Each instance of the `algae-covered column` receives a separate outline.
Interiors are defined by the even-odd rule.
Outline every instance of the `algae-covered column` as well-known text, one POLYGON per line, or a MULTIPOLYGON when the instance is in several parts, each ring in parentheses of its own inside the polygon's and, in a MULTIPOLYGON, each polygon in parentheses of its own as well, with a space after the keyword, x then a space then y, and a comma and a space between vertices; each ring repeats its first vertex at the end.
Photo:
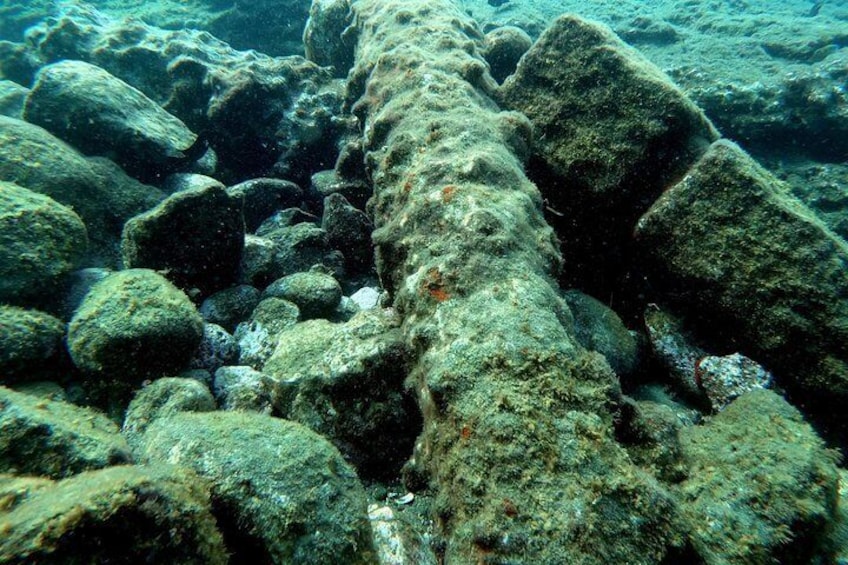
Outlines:
POLYGON ((366 157, 375 190, 371 204, 381 274, 403 316, 406 337, 419 353, 413 375, 426 425, 415 458, 428 473, 436 495, 436 516, 446 538, 446 563, 652 563, 663 558, 671 537, 672 504, 662 490, 633 466, 613 438, 611 409, 618 386, 603 358, 579 348, 571 333, 571 315, 560 299, 554 278, 561 262, 555 237, 543 218, 538 190, 524 175, 522 164, 530 139, 530 125, 521 114, 500 112, 488 95, 494 85, 477 50, 481 36, 470 19, 449 0, 356 0, 353 4, 358 43, 350 87, 355 113, 362 119, 366 157))

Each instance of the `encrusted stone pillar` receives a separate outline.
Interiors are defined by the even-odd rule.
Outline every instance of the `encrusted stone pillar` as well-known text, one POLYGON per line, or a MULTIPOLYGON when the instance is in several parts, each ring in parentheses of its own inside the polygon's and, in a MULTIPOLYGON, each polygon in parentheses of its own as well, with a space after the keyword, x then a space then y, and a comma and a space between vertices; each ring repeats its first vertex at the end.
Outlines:
POLYGON ((571 332, 571 315, 560 298, 555 280, 561 261, 555 236, 543 218, 541 196, 522 171, 532 130, 521 114, 500 111, 489 95, 494 84, 478 51, 482 35, 459 7, 449 0, 358 0, 353 2, 358 43, 349 92, 354 112, 362 121, 366 159, 375 189, 369 208, 375 222, 380 273, 404 319, 405 336, 419 355, 412 375, 426 423, 415 458, 428 472, 436 493, 436 516, 447 540, 445 563, 650 563, 662 560, 672 537, 673 503, 652 479, 635 468, 612 436, 612 411, 618 392, 616 379, 602 357, 579 348, 571 332))

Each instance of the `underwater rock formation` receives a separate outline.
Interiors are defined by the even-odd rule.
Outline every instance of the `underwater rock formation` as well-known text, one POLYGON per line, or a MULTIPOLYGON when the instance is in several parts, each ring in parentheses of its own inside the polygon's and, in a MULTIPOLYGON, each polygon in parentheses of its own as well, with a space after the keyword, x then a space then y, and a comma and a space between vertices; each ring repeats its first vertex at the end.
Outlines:
POLYGON ((300 424, 250 412, 184 412, 155 420, 143 436, 143 450, 146 461, 168 463, 192 469, 211 483, 211 496, 216 516, 234 560, 244 562, 331 565, 337 564, 364 565, 373 562, 365 494, 354 471, 329 442, 300 424))
POLYGON ((689 477, 678 487, 683 512, 690 524, 692 544, 707 565, 764 563, 801 564, 815 563, 826 548, 826 532, 836 513, 837 491, 839 484, 836 462, 839 454, 827 449, 798 411, 774 392, 762 390, 745 393, 704 425, 685 428, 680 433, 682 457, 689 469, 689 477))
POLYGON ((41 68, 26 102, 23 119, 46 129, 85 154, 109 157, 133 176, 148 181, 155 181, 157 175, 168 173, 182 162, 188 160, 189 151, 198 139, 181 120, 170 114, 138 90, 97 66, 81 61, 60 61, 41 68))
POLYGON ((637 219, 670 183, 684 173, 719 135, 702 111, 654 65, 603 26, 575 16, 562 16, 554 21, 522 59, 515 74, 498 90, 498 99, 505 107, 524 113, 534 125, 534 154, 528 165, 528 175, 539 184, 549 212, 549 221, 564 242, 563 251, 568 268, 563 275, 569 286, 591 288, 597 297, 628 292, 622 283, 632 255, 632 229, 637 219))
POLYGON ((30 381, 46 377, 55 377, 59 376, 64 349, 63 339, 65 332, 65 324, 60 320, 44 312, 0 304, 0 384, 10 384, 19 380, 30 381))
POLYGON ((333 324, 325 320, 316 320, 296 325, 279 335, 276 349, 262 370, 273 384, 272 393, 275 413, 285 418, 299 422, 330 439, 364 479, 393 480, 411 452, 416 437, 420 431, 420 417, 412 394, 403 387, 408 367, 409 351, 398 328, 400 321, 390 310, 374 309, 358 314, 345 324, 333 324))
POLYGON ((0 473, 7 473, 57 478, 69 477, 76 473, 132 462, 129 447, 115 425, 103 415, 93 410, 64 402, 40 398, 0 387, 0 473))
POLYGON ((155 187, 145 185, 126 175, 117 165, 103 158, 82 156, 79 152, 40 127, 20 120, 0 116, 0 180, 12 182, 30 190, 44 195, 72 209, 84 221, 91 246, 84 262, 110 266, 117 264, 119 238, 124 223, 131 217, 152 207, 165 196, 155 187))
POLYGON ((120 466, 107 469, 85 472, 57 482, 37 478, 0 476, 0 498, 4 503, 0 515, 3 531, 0 537, 0 563, 105 563, 126 562, 129 555, 132 562, 178 563, 188 565, 223 565, 227 563, 227 551, 212 515, 206 484, 193 473, 168 466, 120 466))
POLYGON ((418 354, 412 373, 425 421, 414 463, 427 472, 436 493, 435 512, 446 538, 445 561, 454 564, 489 562, 564 563, 659 562, 673 542, 674 502, 652 478, 632 465, 623 449, 612 439, 612 405, 618 393, 614 374, 600 355, 582 350, 572 335, 570 314, 560 297, 554 278, 561 262, 555 239, 543 218, 540 194, 524 175, 521 159, 527 155, 531 126, 521 114, 498 111, 490 96, 496 86, 479 54, 483 34, 451 1, 407 2, 360 0, 353 4, 359 39, 348 95, 364 125, 364 147, 375 189, 370 208, 374 221, 379 270, 404 320, 405 339, 418 354))
POLYGON ((31 300, 39 300, 42 293, 54 291, 61 279, 80 263, 87 249, 88 241, 86 228, 79 216, 70 208, 59 203, 50 197, 27 189, 10 182, 0 181, 0 283, 0 301, 15 304, 23 304, 31 300))
POLYGON ((644 257, 647 274, 665 298, 679 306, 713 342, 741 352, 764 364, 781 384, 809 403, 813 413, 830 420, 834 405, 848 398, 848 257, 848 246, 788 192, 787 188, 732 142, 718 141, 680 182, 668 189, 638 222, 635 234, 644 257))
POLYGON ((341 103, 341 82, 333 80, 330 72, 298 56, 273 57, 254 51, 238 51, 208 33, 191 30, 163 30, 140 22, 112 19, 86 5, 70 7, 29 32, 30 40, 15 53, 0 59, 0 72, 24 86, 32 84, 37 67, 65 59, 85 61, 101 68, 136 88, 207 140, 218 156, 224 179, 241 180, 267 173, 297 181, 308 179, 309 174, 333 164, 337 150, 332 140, 349 127, 342 121, 334 120, 341 103))
POLYGON ((75 313, 69 324, 67 341, 70 354, 77 367, 89 376, 131 382, 140 382, 143 378, 164 376, 167 372, 181 369, 187 364, 202 338, 202 320, 188 297, 161 275, 146 269, 129 269, 112 274, 93 286, 75 313))
POLYGON ((149 268, 167 273, 168 279, 187 292, 199 292, 204 295, 225 288, 235 281, 244 243, 244 226, 240 200, 229 195, 224 186, 210 178, 204 185, 176 192, 150 210, 127 221, 122 232, 121 251, 124 268, 149 268))

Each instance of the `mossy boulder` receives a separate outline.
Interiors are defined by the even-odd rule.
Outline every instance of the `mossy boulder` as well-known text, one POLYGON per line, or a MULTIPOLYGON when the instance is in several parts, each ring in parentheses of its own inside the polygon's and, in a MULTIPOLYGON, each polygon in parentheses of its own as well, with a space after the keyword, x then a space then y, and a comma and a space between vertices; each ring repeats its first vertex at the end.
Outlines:
POLYGON ((40 294, 52 289, 60 279, 78 264, 86 252, 88 243, 86 227, 74 211, 51 198, 9 182, 0 182, 0 302, 23 304, 40 298, 40 294))
POLYGON ((8 384, 13 382, 39 379, 48 376, 56 376, 60 369, 64 350, 62 341, 65 331, 65 324, 60 320, 46 313, 9 306, 0 305, 0 382, 8 384))
POLYGON ((142 184, 126 175, 117 165, 103 158, 86 157, 39 126, 0 115, 0 180, 13 182, 32 191, 45 195, 72 209, 85 223, 91 244, 87 258, 89 263, 117 264, 119 238, 124 222, 133 216, 153 206, 163 198, 163 193, 155 187, 142 184))
POLYGON ((64 402, 51 400, 12 391, 0 386, 0 473, 28 474, 56 478, 67 477, 82 471, 102 468, 131 462, 130 450, 114 424, 101 413, 64 402))
POLYGON ((813 563, 827 555, 824 541, 836 516, 839 477, 836 464, 839 455, 827 449, 799 412, 774 392, 762 390, 745 393, 703 425, 681 429, 680 448, 689 476, 678 488, 682 511, 689 524, 692 545, 705 563, 711 565, 764 563, 801 564, 813 563))
POLYGON ((107 469, 87 472, 56 482, 17 478, 0 477, 0 499, 5 503, 0 510, 0 563, 177 563, 189 565, 223 565, 227 563, 227 552, 211 512, 207 484, 191 472, 165 466, 120 466, 107 469))
POLYGON ((138 178, 156 179, 156 175, 170 172, 187 159, 186 153, 198 138, 182 121, 170 114, 141 92, 98 66, 83 61, 65 60, 42 67, 37 74, 35 83, 27 99, 24 115, 26 121, 41 126, 86 154, 109 157, 138 178))
POLYGON ((90 291, 71 319, 68 334, 68 347, 74 363, 84 372, 92 376, 111 377, 129 381, 161 376, 170 371, 176 372, 187 364, 203 336, 203 321, 187 296, 161 275, 147 269, 130 269, 115 273, 95 285, 90 291))
POLYGON ((141 438, 149 426, 158 419, 171 416, 183 412, 203 412, 216 410, 216 403, 210 391, 203 383, 191 378, 182 378, 166 377, 155 380, 149 385, 139 390, 128 406, 121 431, 133 450, 138 450, 141 446, 141 438))
POLYGON ((124 265, 129 268, 148 268, 166 272, 169 279, 188 292, 195 288, 205 295, 229 286, 235 281, 244 242, 244 226, 240 202, 227 194, 226 188, 215 180, 205 185, 174 193, 152 209, 129 220, 122 231, 121 252, 124 265))
POLYGON ((277 280, 267 287, 263 293, 263 298, 273 297, 289 301, 297 306, 302 319, 323 318, 329 318, 334 313, 342 298, 342 289, 337 280, 331 276, 320 272, 310 271, 292 274, 277 280))
POLYGON ((631 243, 632 229, 639 217, 669 184, 682 175, 719 135, 701 110, 656 66, 606 27, 571 14, 556 18, 521 60, 516 71, 498 91, 498 99, 505 107, 524 113, 533 124, 533 155, 528 164, 528 175, 538 183, 547 204, 548 220, 567 244, 561 248, 568 268, 564 274, 566 286, 591 289, 596 296, 625 296, 632 291, 627 273, 632 261, 631 243))
POLYGON ((360 313, 344 324, 333 324, 324 320, 313 320, 298 324, 279 334, 277 346, 262 372, 272 380, 275 411, 285 417, 301 423, 330 439, 348 460, 355 465, 363 477, 390 480, 396 477, 402 465, 411 455, 414 442, 420 431, 420 417, 413 395, 405 388, 410 352, 403 340, 399 327, 400 320, 386 310, 376 309, 360 313))
POLYGON ((330 443, 300 424, 250 412, 207 412, 203 413, 183 413, 154 421, 143 437, 145 459, 152 462, 165 462, 190 468, 210 481, 213 505, 233 559, 275 563, 304 564, 369 563, 373 561, 365 495, 356 474, 330 443))
POLYGON ((763 364, 782 385, 806 401, 813 414, 828 418, 848 397, 848 245, 789 193, 788 189, 736 145, 727 141, 716 142, 686 177, 663 194, 638 223, 635 234, 642 251, 643 267, 654 290, 684 313, 693 328, 717 347, 742 353, 763 364))

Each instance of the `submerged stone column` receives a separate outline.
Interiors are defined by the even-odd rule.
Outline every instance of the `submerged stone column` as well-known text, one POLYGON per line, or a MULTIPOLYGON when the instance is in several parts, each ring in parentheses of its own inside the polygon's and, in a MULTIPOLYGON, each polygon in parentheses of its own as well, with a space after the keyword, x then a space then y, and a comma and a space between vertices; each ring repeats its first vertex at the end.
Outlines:
POLYGON ((449 0, 354 0, 353 5, 358 42, 349 93, 364 127, 363 140, 375 194, 371 202, 380 273, 404 319, 405 336, 419 354, 412 376, 426 423, 416 456, 429 475, 436 494, 436 516, 447 540, 445 563, 649 563, 661 561, 672 541, 673 503, 652 479, 635 468, 612 436, 612 406, 617 395, 617 380, 602 357, 579 348, 571 332, 571 316, 559 296, 555 278, 561 261, 555 236, 543 219, 541 197, 521 166, 530 142, 530 125, 521 114, 500 111, 488 96, 494 84, 478 51, 481 35, 471 20, 449 0))

